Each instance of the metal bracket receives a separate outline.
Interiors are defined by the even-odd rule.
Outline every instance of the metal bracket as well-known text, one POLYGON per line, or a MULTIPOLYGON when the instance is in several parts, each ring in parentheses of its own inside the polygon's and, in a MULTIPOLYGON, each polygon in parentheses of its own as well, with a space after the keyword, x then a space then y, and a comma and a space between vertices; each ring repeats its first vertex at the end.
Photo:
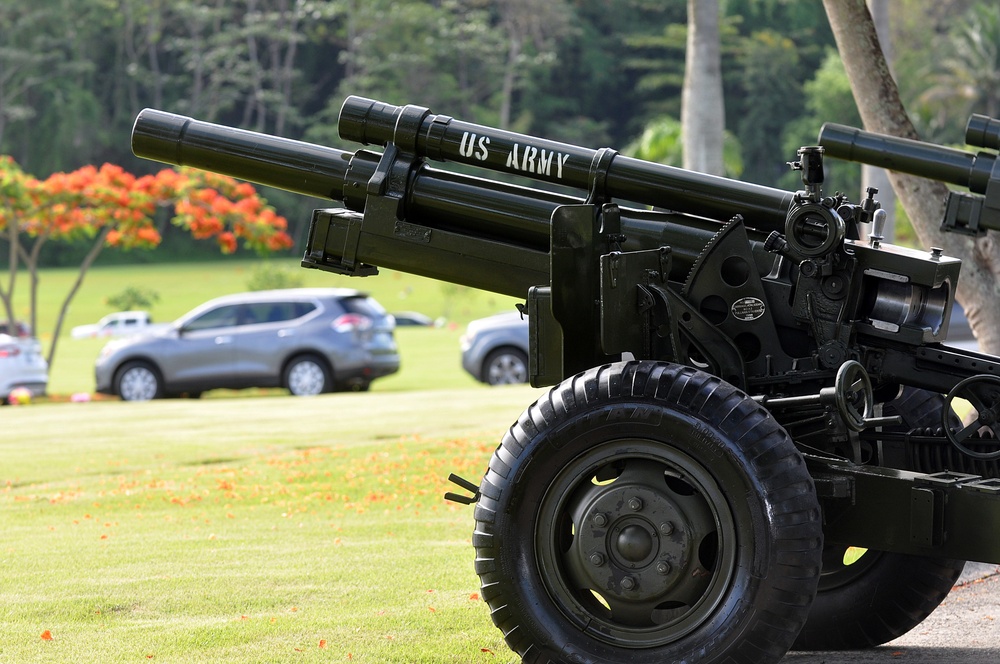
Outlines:
POLYGON ((478 486, 453 473, 449 475, 449 481, 472 493, 472 496, 468 496, 451 492, 447 492, 443 495, 445 499, 454 502, 467 505, 475 503, 479 500, 481 494, 478 486))
POLYGON ((601 204, 610 199, 606 191, 606 186, 608 174, 612 162, 619 152, 610 148, 603 148, 596 151, 592 160, 590 168, 589 177, 590 184, 588 197, 585 203, 592 204, 601 204))

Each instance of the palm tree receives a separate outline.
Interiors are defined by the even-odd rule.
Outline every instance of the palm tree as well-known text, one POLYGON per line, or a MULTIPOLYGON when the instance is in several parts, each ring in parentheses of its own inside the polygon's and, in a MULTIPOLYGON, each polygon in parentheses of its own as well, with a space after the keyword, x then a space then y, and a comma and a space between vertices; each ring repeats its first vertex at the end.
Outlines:
POLYGON ((724 109, 722 82, 718 0, 688 0, 688 26, 685 75, 682 93, 681 121, 683 128, 683 150, 684 168, 716 175, 724 175, 723 153, 724 109))
POLYGON ((971 7, 961 20, 955 24, 949 33, 944 56, 938 63, 937 72, 933 77, 934 84, 921 97, 922 102, 942 102, 942 110, 949 115, 949 123, 954 123, 956 114, 962 123, 972 111, 995 117, 1000 114, 1000 6, 996 2, 980 3, 971 7))

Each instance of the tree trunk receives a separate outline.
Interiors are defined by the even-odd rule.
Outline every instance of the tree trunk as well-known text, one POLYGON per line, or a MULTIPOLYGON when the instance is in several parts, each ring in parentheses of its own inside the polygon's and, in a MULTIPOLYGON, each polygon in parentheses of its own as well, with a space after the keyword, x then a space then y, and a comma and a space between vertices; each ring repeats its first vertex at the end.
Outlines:
POLYGON ((65 318, 74 297, 82 285, 85 275, 106 244, 107 237, 111 229, 111 226, 104 226, 99 232, 92 245, 80 266, 75 280, 63 301, 55 325, 47 359, 50 373, 54 360, 57 344, 65 318))
MULTIPOLYGON (((896 201, 895 193, 889 180, 888 172, 884 169, 864 164, 862 167, 860 199, 867 195, 867 189, 871 187, 878 190, 877 197, 886 213, 886 223, 883 232, 884 241, 893 242, 894 232, 896 201)), ((893 57, 890 36, 889 5, 890 0, 867 0, 867 4, 873 18, 876 31, 888 66, 891 71, 893 57)), ((862 232, 863 239, 867 239, 867 232, 862 232)))
POLYGON ((512 29, 509 36, 508 51, 501 88, 501 99, 499 115, 499 129, 509 129, 511 120, 515 82, 518 64, 521 52, 521 39, 512 29))
POLYGON ((715 175, 724 175, 723 153, 724 111, 722 84, 718 0, 688 0, 688 26, 685 74, 682 91, 683 163, 684 168, 715 175))
POLYGON ((18 252, 17 254, 19 229, 16 219, 10 218, 7 227, 9 250, 8 262, 9 270, 7 289, 0 288, 0 298, 3 302, 6 316, 8 320, 9 330, 13 332, 16 328, 15 314, 13 306, 13 298, 18 269, 18 252))
MULTIPOLYGON (((945 254, 963 259, 962 275, 957 291, 957 298, 964 308, 982 350, 992 354, 1000 354, 1000 308, 997 304, 1000 293, 1000 248, 994 230, 981 238, 971 238, 967 236, 939 231, 948 189, 944 184, 890 171, 890 181, 909 217, 920 242, 926 247, 941 247, 945 254)), ((907 115, 881 49, 872 18, 863 0, 824 0, 824 5, 866 130, 879 133, 913 139, 917 138, 915 128, 907 115)))

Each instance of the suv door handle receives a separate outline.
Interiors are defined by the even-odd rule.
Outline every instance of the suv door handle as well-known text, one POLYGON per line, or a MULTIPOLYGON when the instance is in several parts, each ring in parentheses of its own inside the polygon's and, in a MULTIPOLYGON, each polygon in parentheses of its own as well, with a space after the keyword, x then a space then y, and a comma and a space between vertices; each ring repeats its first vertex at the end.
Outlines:
POLYGON ((233 341, 233 337, 230 335, 225 335, 223 336, 218 336, 214 339, 216 345, 220 345, 231 344, 233 341))

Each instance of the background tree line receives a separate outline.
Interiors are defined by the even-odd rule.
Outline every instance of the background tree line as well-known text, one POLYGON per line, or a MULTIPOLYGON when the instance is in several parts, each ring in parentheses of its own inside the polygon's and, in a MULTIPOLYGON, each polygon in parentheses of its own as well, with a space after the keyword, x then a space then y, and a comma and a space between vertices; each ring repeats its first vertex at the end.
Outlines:
MULTIPOLYGON (((399 104, 414 103, 466 120, 588 146, 623 148, 637 141, 647 128, 678 119, 685 60, 686 2, 649 0, 42 0, 29 3, 1 0, 0 11, 0 154, 11 155, 24 170, 40 177, 90 164, 116 163, 137 174, 154 172, 157 165, 132 157, 128 137, 137 111, 149 106, 210 121, 351 149, 336 137, 336 116, 344 96, 355 93, 399 104)), ((798 179, 785 166, 800 145, 813 143, 822 121, 861 124, 822 4, 784 0, 723 0, 720 24, 726 127, 737 155, 732 175, 757 183, 796 189, 798 179)), ((911 116, 924 140, 959 144, 969 111, 1000 115, 1000 6, 983 0, 882 0, 889 5, 895 75, 911 116)), ((267 189, 264 194, 291 223, 290 232, 300 243, 313 202, 267 189)), ((856 167, 843 166, 833 182, 854 194, 856 167)), ((46 257, 50 264, 61 262, 58 249, 46 257)))

